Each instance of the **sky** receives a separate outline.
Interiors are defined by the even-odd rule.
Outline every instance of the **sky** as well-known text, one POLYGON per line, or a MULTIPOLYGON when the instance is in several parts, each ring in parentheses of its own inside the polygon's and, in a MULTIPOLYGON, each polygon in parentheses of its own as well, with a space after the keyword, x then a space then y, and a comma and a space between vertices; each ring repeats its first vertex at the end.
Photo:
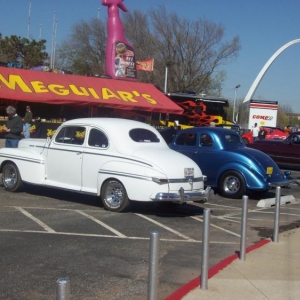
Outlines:
MULTIPOLYGON (((227 98, 232 101, 236 94, 236 101, 243 101, 250 88, 260 71, 274 54, 282 47, 292 41, 300 39, 300 0, 253 0, 249 1, 235 0, 124 0, 124 4, 130 12, 136 10, 144 12, 157 8, 159 4, 164 4, 169 11, 177 13, 180 17, 192 20, 205 19, 225 27, 224 41, 229 40, 238 35, 240 39, 241 47, 238 58, 220 67, 226 72, 227 76, 223 86, 223 97, 227 98), (235 90, 236 85, 241 86, 235 90)), ((41 38, 47 40, 47 51, 51 53, 54 20, 56 20, 57 27, 56 36, 56 45, 68 37, 72 26, 80 21, 89 21, 93 18, 100 18, 105 21, 107 17, 107 7, 103 6, 100 0, 0 0, 0 31, 3 37, 13 35, 33 38, 37 40, 41 38)), ((251 99, 277 101, 280 106, 284 106, 290 109, 295 113, 300 113, 300 43, 295 43, 282 52, 268 69, 251 99)))

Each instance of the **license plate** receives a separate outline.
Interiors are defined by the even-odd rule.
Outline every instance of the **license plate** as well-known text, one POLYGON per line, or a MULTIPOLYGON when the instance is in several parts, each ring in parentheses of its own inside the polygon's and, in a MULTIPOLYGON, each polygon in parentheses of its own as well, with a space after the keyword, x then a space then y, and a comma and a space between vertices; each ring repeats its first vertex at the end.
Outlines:
POLYGON ((267 167, 267 172, 266 170, 267 175, 271 175, 273 172, 273 167, 267 167))
POLYGON ((194 176, 194 168, 184 168, 184 176, 187 177, 194 176))

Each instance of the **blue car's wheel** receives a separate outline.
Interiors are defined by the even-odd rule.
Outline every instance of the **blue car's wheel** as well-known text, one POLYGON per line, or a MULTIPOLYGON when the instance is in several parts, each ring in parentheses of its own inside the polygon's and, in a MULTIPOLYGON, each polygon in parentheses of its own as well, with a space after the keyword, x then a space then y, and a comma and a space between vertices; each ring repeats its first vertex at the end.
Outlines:
POLYGON ((244 196, 247 190, 245 181, 243 177, 239 172, 232 170, 229 171, 225 172, 220 178, 218 186, 220 193, 223 197, 236 199, 238 198, 242 198, 243 194, 244 196))

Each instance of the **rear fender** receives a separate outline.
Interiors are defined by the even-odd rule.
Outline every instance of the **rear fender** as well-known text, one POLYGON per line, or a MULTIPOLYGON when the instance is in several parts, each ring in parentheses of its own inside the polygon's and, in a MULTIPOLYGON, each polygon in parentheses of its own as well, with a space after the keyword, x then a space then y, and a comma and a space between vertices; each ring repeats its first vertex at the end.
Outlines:
MULTIPOLYGON (((152 181, 153 177, 159 178, 163 178, 167 179, 166 175, 165 175, 151 167, 143 166, 139 164, 134 164, 131 162, 129 163, 121 161, 111 161, 104 164, 99 171, 98 181, 97 194, 100 195, 102 186, 105 181, 113 178, 118 180, 123 183, 126 189, 129 198, 132 199, 137 198, 137 193, 141 197, 145 197, 145 195, 150 195, 152 191, 145 191, 145 189, 158 185, 152 181)), ((168 190, 168 185, 166 185, 166 189, 168 190)))
POLYGON ((270 189, 269 185, 267 181, 267 175, 264 176, 255 170, 251 169, 247 166, 240 164, 238 164, 233 162, 224 165, 219 169, 217 174, 215 183, 214 184, 216 188, 218 186, 218 182, 222 174, 227 171, 232 170, 239 172, 244 178, 248 189, 270 189))

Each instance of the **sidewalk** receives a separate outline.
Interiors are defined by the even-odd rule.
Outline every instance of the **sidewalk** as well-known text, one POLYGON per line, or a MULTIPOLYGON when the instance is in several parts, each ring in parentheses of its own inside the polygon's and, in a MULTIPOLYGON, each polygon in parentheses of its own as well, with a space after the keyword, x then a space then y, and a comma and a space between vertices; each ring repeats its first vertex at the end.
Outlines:
POLYGON ((233 300, 237 299, 242 300, 261 300, 259 299, 280 300, 284 299, 293 300, 300 299, 300 227, 280 234, 278 243, 274 243, 269 239, 264 240, 253 246, 248 248, 245 261, 240 260, 236 254, 228 258, 209 270, 208 289, 202 291, 199 286, 199 277, 193 280, 166 298, 168 300, 182 299, 187 300, 220 300, 233 300))

